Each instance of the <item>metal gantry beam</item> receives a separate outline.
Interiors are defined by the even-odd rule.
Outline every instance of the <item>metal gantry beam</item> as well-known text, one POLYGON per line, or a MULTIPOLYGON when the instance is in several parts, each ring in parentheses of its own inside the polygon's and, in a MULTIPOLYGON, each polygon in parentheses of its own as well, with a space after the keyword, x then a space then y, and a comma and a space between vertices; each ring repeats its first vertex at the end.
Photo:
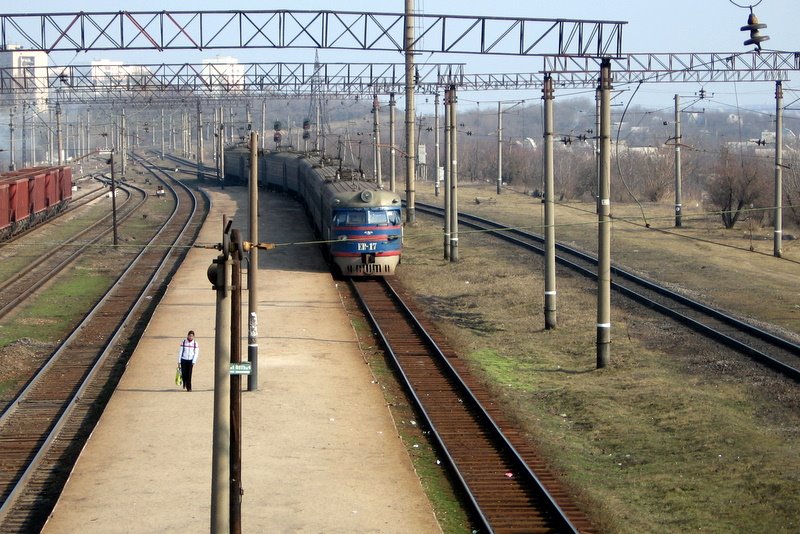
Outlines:
MULTIPOLYGON (((660 82, 695 82, 768 81, 787 80, 790 72, 800 70, 800 52, 749 52, 636 53, 624 54, 608 58, 615 83, 628 83, 641 81, 660 82)), ((552 55, 543 57, 543 72, 551 73, 559 84, 574 86, 580 83, 597 84, 603 59, 588 57, 568 57, 552 55)))
MULTIPOLYGON (((21 93, 25 91, 47 89, 84 92, 147 91, 178 91, 182 93, 210 94, 240 93, 303 94, 316 84, 337 92, 360 94, 378 93, 385 94, 403 89, 405 82, 404 64, 398 63, 190 63, 178 64, 98 64, 91 65, 74 65, 18 68, 14 67, 0 68, 0 93, 21 93)), ((464 64, 455 63, 447 64, 434 63, 422 65, 417 71, 418 81, 423 89, 443 79, 451 82, 463 78, 464 64)))
MULTIPOLYGON (((0 47, 7 50, 10 45, 20 45, 26 49, 43 51, 158 50, 201 50, 255 48, 316 48, 362 50, 404 51, 404 14, 361 12, 273 10, 232 10, 228 11, 141 11, 50 13, 0 15, 0 47)), ((421 14, 415 13, 416 36, 411 44, 416 53, 450 53, 534 56, 549 54, 587 56, 613 56, 622 53, 622 21, 551 19, 421 14)))
MULTIPOLYGON (((327 95, 347 97, 359 95, 401 93, 405 86, 404 64, 396 63, 186 63, 182 64, 102 64, 15 68, 11 67, 0 68, 0 94, 25 95, 28 91, 57 90, 64 102, 100 102, 104 101, 199 98, 203 99, 302 96, 321 91, 327 95)), ((800 70, 800 53, 778 52, 627 54, 611 59, 615 83, 654 82, 691 82, 702 83, 732 81, 787 81, 792 71, 800 70)), ((599 64, 594 58, 563 58, 546 55, 543 59, 543 71, 532 73, 500 73, 476 74, 466 73, 464 63, 438 63, 421 65, 417 70, 415 87, 418 92, 434 94, 442 88, 454 85, 462 90, 521 90, 542 88, 545 73, 551 74, 555 88, 596 86, 598 82, 599 64)))

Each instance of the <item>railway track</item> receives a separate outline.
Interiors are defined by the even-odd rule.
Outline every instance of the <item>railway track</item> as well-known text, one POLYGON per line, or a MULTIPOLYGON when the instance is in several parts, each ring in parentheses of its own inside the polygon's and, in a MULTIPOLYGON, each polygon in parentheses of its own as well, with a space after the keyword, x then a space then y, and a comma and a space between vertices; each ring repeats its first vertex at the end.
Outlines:
POLYGON ((431 329, 416 317, 385 279, 353 279, 350 284, 393 361, 403 382, 450 468, 466 494, 477 532, 515 533, 524 532, 591 532, 591 524, 561 488, 541 459, 494 404, 488 392, 471 379, 460 361, 450 348, 435 340, 427 331, 431 329))
POLYGON ((17 232, 12 236, 2 241, 2 245, 10 244, 26 235, 35 231, 43 226, 47 223, 52 222, 70 213, 75 211, 101 197, 106 193, 103 185, 98 183, 97 187, 79 196, 75 196, 66 208, 54 215, 44 223, 40 223, 17 232))
POLYGON ((64 342, 18 396, 0 415, 0 532, 39 532, 55 503, 74 463, 120 376, 138 331, 146 322, 172 274, 195 239, 207 211, 207 202, 202 198, 202 208, 198 210, 198 202, 191 190, 176 181, 165 180, 175 199, 175 208, 161 228, 117 280, 111 289, 64 342))
MULTIPOLYGON (((58 244, 49 248, 36 257, 32 257, 22 270, 12 274, 0 283, 0 319, 16 309, 16 307, 65 268, 70 265, 113 231, 109 222, 112 217, 110 213, 58 244)), ((147 192, 140 188, 131 185, 116 189, 126 193, 127 197, 118 209, 118 223, 122 223, 134 214, 147 201, 147 192)))
MULTIPOLYGON (((637 275, 620 267, 612 266, 612 289, 715 340, 723 345, 741 353, 791 379, 800 382, 800 345, 790 340, 721 311, 637 275)), ((529 251, 544 254, 544 238, 539 235, 512 228, 498 222, 459 212, 459 224, 477 230, 483 231, 529 251)), ((596 257, 563 244, 556 244, 558 263, 596 281, 597 262, 596 257)), ((443 208, 417 202, 416 211, 443 217, 443 208)))

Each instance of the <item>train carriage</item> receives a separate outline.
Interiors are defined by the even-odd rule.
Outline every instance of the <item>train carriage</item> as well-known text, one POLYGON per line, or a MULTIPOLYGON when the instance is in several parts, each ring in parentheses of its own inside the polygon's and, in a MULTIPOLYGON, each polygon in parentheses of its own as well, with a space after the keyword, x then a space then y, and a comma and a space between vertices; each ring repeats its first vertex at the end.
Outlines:
POLYGON ((18 232, 23 231, 63 211, 68 205, 72 197, 72 175, 70 167, 34 167, 0 174, 0 239, 7 239, 18 232))
MULTIPOLYGON (((344 276, 382 276, 393 275, 401 257, 403 234, 400 197, 396 193, 383 190, 374 182, 361 179, 360 174, 334 164, 328 164, 317 156, 285 151, 260 154, 258 165, 259 186, 285 191, 295 196, 303 203, 316 233, 325 243, 326 253, 344 276)), ((226 152, 226 181, 249 182, 250 156, 246 149, 234 149, 226 152), (241 174, 227 173, 227 169, 240 169, 241 174)))

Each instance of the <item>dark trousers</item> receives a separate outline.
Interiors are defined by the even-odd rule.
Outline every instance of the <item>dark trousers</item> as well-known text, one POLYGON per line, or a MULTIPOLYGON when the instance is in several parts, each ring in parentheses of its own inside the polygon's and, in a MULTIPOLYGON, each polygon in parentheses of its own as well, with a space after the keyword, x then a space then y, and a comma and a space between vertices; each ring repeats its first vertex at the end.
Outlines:
POLYGON ((181 373, 183 384, 184 389, 191 392, 192 388, 191 382, 192 376, 193 364, 192 360, 186 359, 181 359, 181 373))

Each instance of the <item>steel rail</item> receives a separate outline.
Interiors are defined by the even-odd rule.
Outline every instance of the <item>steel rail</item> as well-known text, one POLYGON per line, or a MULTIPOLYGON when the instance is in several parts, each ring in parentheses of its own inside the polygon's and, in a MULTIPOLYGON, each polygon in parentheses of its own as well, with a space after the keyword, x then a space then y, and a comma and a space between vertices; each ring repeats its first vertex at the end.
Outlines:
MULTIPOLYGON (((800 345, 734 317, 726 313, 689 298, 656 283, 640 277, 615 265, 611 272, 617 276, 663 296, 671 301, 687 307, 726 324, 746 334, 787 352, 800 358, 800 345)), ((616 281, 612 281, 612 288, 641 303, 659 312, 667 315, 716 340, 733 349, 752 357, 761 363, 796 381, 800 381, 800 369, 777 359, 762 350, 753 347, 670 307, 647 297, 633 289, 626 287, 616 281)), ((487 230, 491 234, 515 245, 543 254, 545 248, 531 244, 528 240, 543 244, 544 238, 539 235, 508 227, 498 222, 459 212, 459 220, 469 227, 480 230, 487 230)), ((558 242, 555 247, 562 252, 576 257, 583 261, 596 266, 597 262, 596 257, 558 242)), ((596 271, 591 270, 560 255, 556 258, 558 262, 582 274, 591 279, 596 280, 596 271)), ((418 210, 441 217, 444 209, 432 205, 417 203, 418 210)))
MULTIPOLYGON (((58 259, 53 255, 59 250, 65 248, 89 232, 98 228, 112 217, 111 212, 102 218, 68 239, 57 247, 50 249, 38 258, 30 261, 28 269, 23 273, 17 273, 4 282, 0 283, 0 291, 4 292, 0 300, 0 319, 13 311, 17 304, 23 301, 91 247, 112 232, 112 228, 103 229, 96 235, 92 237, 87 241, 77 246, 70 254, 54 265, 47 267, 47 271, 42 273, 35 272, 43 260, 50 259, 58 259), (3 303, 8 296, 8 288, 13 284, 24 283, 26 277, 34 276, 35 280, 32 284, 28 284, 18 295, 3 303)), ((119 217, 118 223, 125 222, 147 199, 147 192, 140 188, 129 184, 127 185, 143 194, 141 200, 119 217)), ((126 206, 131 197, 130 192, 121 185, 118 189, 128 194, 128 198, 119 208, 126 206)), ((42 228, 39 224, 36 228, 42 228)))
MULTIPOLYGON (((80 406, 82 397, 122 334, 130 322, 136 319, 136 313, 146 299, 148 290, 153 286, 167 263, 175 252, 171 249, 163 256, 135 300, 128 309, 118 326, 87 374, 81 381, 80 385, 58 417, 39 449, 17 481, 14 487, 0 507, 0 524, 4 523, 12 511, 14 504, 22 495, 28 482, 32 478, 47 454, 47 450, 67 424, 72 413, 80 406)), ((84 327, 101 309, 104 303, 109 302, 116 291, 120 280, 133 273, 142 259, 149 254, 148 248, 162 237, 178 212, 180 202, 176 194, 176 202, 172 213, 159 230, 119 277, 106 294, 52 356, 50 360, 31 381, 24 392, 32 391, 33 384, 44 376, 45 368, 49 368, 66 347, 78 337, 84 327)), ((196 197, 184 183, 174 181, 188 193, 192 200, 190 215, 181 225, 180 231, 171 241, 175 243, 182 239, 189 228, 197 210, 196 197)), ((12 411, 10 406, 0 417, 0 428, 11 418, 12 411)), ((23 398, 20 394, 11 406, 17 406, 23 398)))
MULTIPOLYGON (((425 401, 418 395, 413 381, 409 376, 400 356, 386 329, 394 325, 387 320, 381 321, 375 314, 361 288, 365 284, 380 284, 392 302, 401 312, 421 341, 428 349, 449 383, 459 392, 458 402, 453 402, 458 408, 470 413, 486 432, 483 437, 494 443, 495 450, 512 463, 514 476, 522 479, 518 485, 528 488, 539 496, 538 505, 542 507, 544 515, 558 532, 579 532, 536 474, 532 470, 490 415, 484 406, 452 365, 444 353, 386 279, 374 280, 351 280, 351 284, 372 324, 395 365, 417 409, 425 419, 438 446, 469 499, 474 515, 482 522, 481 530, 495 532, 496 528, 485 508, 498 506, 497 502, 486 502, 486 494, 477 495, 471 485, 479 483, 474 478, 464 472, 464 467, 451 453, 452 446, 442 432, 430 413, 432 399, 425 401)), ((404 347, 412 340, 404 340, 404 347)), ((494 522, 499 520, 494 512, 494 522)))

